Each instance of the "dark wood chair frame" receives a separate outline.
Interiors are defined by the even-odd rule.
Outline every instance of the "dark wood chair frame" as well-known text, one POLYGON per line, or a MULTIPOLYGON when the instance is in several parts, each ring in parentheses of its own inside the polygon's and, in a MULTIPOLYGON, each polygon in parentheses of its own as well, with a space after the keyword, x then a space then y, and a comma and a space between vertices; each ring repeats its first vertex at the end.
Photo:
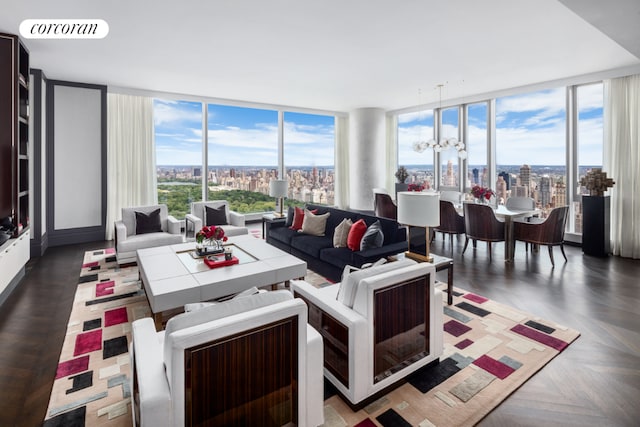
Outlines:
POLYGON ((554 208, 546 219, 540 220, 533 218, 528 222, 524 222, 518 221, 514 222, 514 239, 527 243, 526 249, 528 252, 528 244, 537 245, 547 245, 552 266, 555 266, 553 254, 553 246, 560 246, 565 262, 568 261, 563 247, 565 230, 568 213, 568 206, 554 208))
POLYGON ((433 228, 434 232, 431 238, 432 242, 435 238, 436 232, 439 232, 443 234, 443 239, 445 234, 448 234, 450 238, 450 243, 453 247, 453 235, 465 234, 465 221, 464 217, 458 214, 452 202, 444 200, 440 200, 440 226, 433 228))
POLYGON ((485 241, 488 245, 489 257, 490 262, 492 258, 492 242, 496 242, 505 241, 505 223, 497 219, 491 207, 483 204, 469 203, 463 203, 464 211, 465 231, 466 237, 464 247, 462 252, 463 256, 468 246, 469 240, 473 240, 473 246, 475 249, 477 240, 485 241))
POLYGON ((395 220, 397 219, 397 207, 393 200, 389 194, 375 192, 374 195, 374 212, 375 216, 387 218, 395 220))

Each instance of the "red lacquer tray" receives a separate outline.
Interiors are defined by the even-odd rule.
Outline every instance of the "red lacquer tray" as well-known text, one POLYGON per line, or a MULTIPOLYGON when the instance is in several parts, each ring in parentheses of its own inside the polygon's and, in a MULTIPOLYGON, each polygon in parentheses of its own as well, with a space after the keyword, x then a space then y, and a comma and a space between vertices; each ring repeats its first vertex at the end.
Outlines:
POLYGON ((215 268, 227 266, 237 264, 239 263, 239 259, 235 256, 230 260, 226 260, 223 253, 218 256, 217 255, 209 256, 204 257, 204 262, 207 266, 211 268, 215 268))

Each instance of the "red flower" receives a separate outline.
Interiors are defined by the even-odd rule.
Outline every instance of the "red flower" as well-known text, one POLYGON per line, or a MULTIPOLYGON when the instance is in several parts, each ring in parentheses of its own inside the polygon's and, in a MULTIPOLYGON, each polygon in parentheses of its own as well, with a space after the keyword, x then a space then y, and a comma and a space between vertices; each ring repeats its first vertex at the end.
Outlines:
POLYGON ((424 186, 420 184, 409 184, 408 187, 408 191, 413 191, 420 192, 424 190, 424 186))
POLYGON ((225 235, 224 229, 214 225, 210 226, 204 226, 196 235, 196 242, 201 243, 205 240, 221 240, 226 242, 228 239, 225 235))
POLYGON ((493 195, 494 197, 495 193, 489 188, 483 187, 478 185, 474 185, 471 189, 470 192, 474 197, 479 199, 484 198, 489 201, 493 195))

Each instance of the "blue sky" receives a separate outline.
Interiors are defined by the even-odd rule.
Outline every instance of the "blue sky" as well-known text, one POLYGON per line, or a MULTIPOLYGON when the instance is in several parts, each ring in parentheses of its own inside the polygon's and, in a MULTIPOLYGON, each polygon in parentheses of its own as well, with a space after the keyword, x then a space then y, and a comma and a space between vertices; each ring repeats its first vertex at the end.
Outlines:
MULTIPOLYGON (((564 165, 566 153, 565 140, 566 125, 565 120, 565 88, 554 89, 500 98, 496 99, 496 138, 497 164, 517 165, 526 163, 532 165, 564 165)), ((602 85, 579 86, 578 93, 579 115, 580 119, 578 132, 579 144, 579 165, 602 165, 602 85)), ((413 152, 412 147, 413 141, 433 138, 433 115, 431 111, 405 114, 399 118, 399 164, 432 164, 432 151, 426 151, 420 154, 413 152)), ((469 141, 465 142, 468 146, 470 164, 484 164, 486 160, 486 109, 477 105, 469 107, 469 141)), ((443 116, 444 136, 457 136, 457 114, 451 114, 452 110, 445 110, 443 116)), ((451 150, 444 156, 455 157, 455 153, 451 150)))
MULTIPOLYGON (((497 165, 517 165, 525 163, 533 165, 565 165, 565 88, 559 88, 499 98, 496 102, 497 165)), ((277 166, 277 111, 208 104, 209 165, 239 166, 248 165, 277 166)), ((155 100, 154 107, 157 165, 201 165, 202 147, 202 105, 197 102, 155 100)), ((334 164, 334 117, 330 116, 285 112, 285 166, 325 166, 334 164)), ((602 165, 602 84, 578 87, 578 100, 580 109, 579 140, 579 165, 602 165)), ((399 164, 431 164, 432 152, 415 153, 412 148, 414 141, 431 139, 433 135, 433 113, 431 110, 401 115, 399 119, 399 164)), ((466 142, 470 165, 483 164, 486 160, 486 107, 481 103, 469 107, 469 136, 466 142)), ((456 109, 446 109, 443 114, 444 136, 458 136, 458 121, 456 109)), ((457 159, 453 149, 443 153, 443 159, 457 159)))
MULTIPOLYGON (((240 107, 208 104, 208 117, 209 165, 238 166, 248 165, 277 166, 277 147, 278 113, 274 110, 255 109, 240 107)), ((197 102, 162 100, 155 99, 154 104, 154 112, 157 165, 200 165, 202 156, 202 105, 197 102)), ((334 117, 330 116, 285 112, 284 118, 285 166, 332 166, 334 162, 334 117)))

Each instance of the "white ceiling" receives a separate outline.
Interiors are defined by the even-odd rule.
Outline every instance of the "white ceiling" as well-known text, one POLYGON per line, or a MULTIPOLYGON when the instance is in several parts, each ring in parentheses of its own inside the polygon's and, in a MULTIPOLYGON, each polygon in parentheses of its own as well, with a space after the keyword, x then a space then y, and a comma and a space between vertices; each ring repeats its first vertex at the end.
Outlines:
POLYGON ((444 82, 443 99, 457 98, 587 74, 640 65, 640 0, 448 0, 327 0, 319 1, 297 0, 182 0, 0 0, 0 31, 17 34, 21 20, 36 18, 104 18, 110 29, 107 38, 100 40, 25 40, 31 54, 31 67, 42 69, 49 78, 148 90, 334 111, 348 111, 362 107, 376 107, 391 110, 437 101, 436 85, 444 82))

